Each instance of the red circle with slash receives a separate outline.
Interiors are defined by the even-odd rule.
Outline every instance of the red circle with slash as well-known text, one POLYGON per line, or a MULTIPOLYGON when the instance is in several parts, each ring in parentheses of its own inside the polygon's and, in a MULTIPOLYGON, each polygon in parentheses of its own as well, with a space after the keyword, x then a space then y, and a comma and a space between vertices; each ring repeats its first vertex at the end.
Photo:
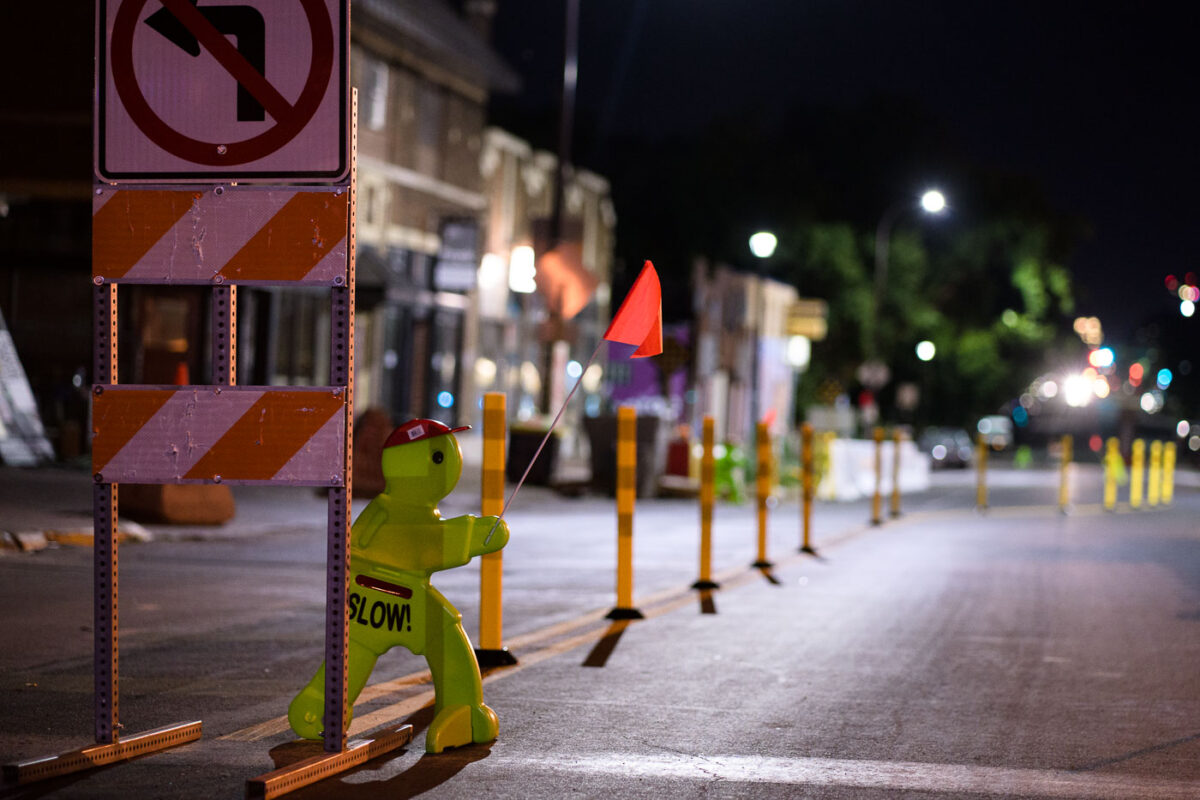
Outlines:
POLYGON ((296 137, 317 111, 326 92, 333 69, 334 39, 331 23, 323 0, 299 0, 308 22, 312 39, 312 58, 306 82, 296 102, 290 105, 228 42, 188 0, 161 0, 163 6, 172 12, 189 31, 239 83, 247 88, 275 120, 275 125, 260 134, 238 142, 207 142, 190 137, 168 126, 149 105, 135 77, 132 50, 134 33, 139 16, 148 0, 126 0, 117 11, 111 38, 111 64, 114 86, 131 119, 151 141, 179 158, 208 166, 233 166, 255 161, 275 152, 296 137))

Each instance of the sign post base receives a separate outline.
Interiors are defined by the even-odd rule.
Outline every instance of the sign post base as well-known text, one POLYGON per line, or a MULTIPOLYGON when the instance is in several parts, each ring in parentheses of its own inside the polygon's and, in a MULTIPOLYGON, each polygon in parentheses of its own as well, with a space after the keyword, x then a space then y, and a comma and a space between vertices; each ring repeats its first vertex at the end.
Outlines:
POLYGON ((350 741, 341 752, 323 753, 248 780, 246 786, 246 798, 267 800, 325 779, 399 748, 411 741, 413 733, 412 725, 405 725, 380 731, 370 737, 350 741))
POLYGON ((111 743, 99 743, 59 755, 34 759, 3 766, 5 783, 25 784, 131 759, 143 755, 198 740, 201 736, 201 721, 186 723, 181 723, 121 738, 111 743))

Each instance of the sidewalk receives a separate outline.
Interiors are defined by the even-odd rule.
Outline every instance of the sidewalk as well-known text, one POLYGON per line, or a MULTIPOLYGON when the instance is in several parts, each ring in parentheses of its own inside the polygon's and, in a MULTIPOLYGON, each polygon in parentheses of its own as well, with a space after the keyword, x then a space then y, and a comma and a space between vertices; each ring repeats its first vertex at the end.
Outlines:
MULTIPOLYGON (((36 550, 50 543, 90 546, 93 531, 91 475, 83 468, 51 467, 28 469, 0 466, 0 549, 36 550)), ((218 526, 143 524, 121 517, 118 530, 125 541, 222 539, 264 535, 275 531, 303 529, 324 530, 327 506, 323 491, 309 487, 279 486, 232 486, 237 511, 232 521, 218 526)), ((474 430, 458 435, 464 458, 464 472, 453 493, 440 504, 445 516, 479 512, 482 439, 474 430)), ((525 484, 517 495, 510 510, 517 512, 548 506, 566 509, 577 498, 567 497, 550 487, 525 484)), ((846 521, 866 519, 869 498, 850 502, 818 501, 813 507, 823 529, 844 517, 846 521)), ((1050 476, 1055 470, 1018 470, 995 466, 989 473, 989 488, 1000 491, 1027 483, 1034 474, 1050 476)), ((972 491, 977 479, 974 470, 934 472, 933 485, 972 491)), ((1182 467, 1174 475, 1177 489, 1200 489, 1200 471, 1182 467)), ((587 464, 573 462, 559 466, 559 474, 578 481, 586 476, 587 464)), ((1075 471, 1090 483, 1098 479, 1098 466, 1080 463, 1075 471)), ((905 495, 904 506, 922 506, 929 491, 905 495)), ((369 500, 357 497, 351 504, 356 516, 369 500)), ((796 499, 790 495, 778 505, 795 509, 796 499)), ((601 499, 599 495, 586 493, 580 499, 601 499)), ((1127 484, 1119 489, 1123 500, 1128 490, 1127 484)), ((507 499, 513 487, 505 487, 507 499)), ((884 514, 889 501, 884 497, 884 514)), ((753 499, 745 505, 752 509, 753 499)))

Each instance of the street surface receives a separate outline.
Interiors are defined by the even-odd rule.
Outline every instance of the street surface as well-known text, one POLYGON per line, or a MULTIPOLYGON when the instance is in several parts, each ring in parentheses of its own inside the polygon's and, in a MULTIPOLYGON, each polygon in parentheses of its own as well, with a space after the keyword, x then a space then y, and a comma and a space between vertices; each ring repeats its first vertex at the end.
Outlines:
MULTIPOLYGON (((426 757, 422 747, 433 695, 423 660, 397 648, 382 657, 355 710, 352 736, 408 720, 417 734, 406 749, 292 795, 298 798, 463 797, 1198 798, 1200 788, 1200 490, 1181 481, 1171 507, 1103 513, 1096 469, 1079 467, 1071 514, 1058 514, 1056 471, 992 470, 987 513, 975 512, 974 472, 937 473, 932 491, 904 498, 902 517, 871 527, 867 503, 818 503, 812 539, 820 557, 799 554, 799 515, 794 499, 771 511, 769 572, 756 571, 754 505, 718 506, 713 571, 723 588, 704 598, 688 587, 697 577, 698 509, 695 500, 639 500, 635 520, 635 600, 647 620, 612 624, 602 617, 615 603, 615 503, 600 497, 562 498, 536 486, 523 491, 507 516, 514 535, 505 552, 505 641, 521 663, 485 673, 484 697, 501 718, 497 742, 426 757)), ((123 764, 0 792, 0 798, 238 798, 247 779, 320 751, 320 745, 296 742, 284 718, 288 701, 318 666, 323 650, 324 502, 309 490, 239 489, 239 519, 218 531, 150 526, 154 541, 120 546, 121 719, 129 733, 200 718, 203 740, 123 764)), ((91 551, 85 546, 0 554, 0 762, 51 755, 92 743, 91 551)), ((49 515, 88 514, 88 476, 9 472, 0 477, 0 528, 36 522, 25 504, 36 499, 49 515)), ((478 567, 437 574, 433 582, 462 611, 467 633, 478 638, 478 567)), ((473 498, 468 487, 442 504, 445 515, 467 512, 473 498)))

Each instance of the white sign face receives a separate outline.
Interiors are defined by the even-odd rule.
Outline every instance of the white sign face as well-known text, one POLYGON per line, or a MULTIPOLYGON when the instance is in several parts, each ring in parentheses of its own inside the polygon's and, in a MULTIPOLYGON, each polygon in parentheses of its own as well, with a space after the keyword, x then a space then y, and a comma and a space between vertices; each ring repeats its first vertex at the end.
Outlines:
POLYGON ((113 182, 338 182, 349 172, 348 91, 348 0, 98 0, 98 101, 95 130, 95 172, 100 181, 113 182))

